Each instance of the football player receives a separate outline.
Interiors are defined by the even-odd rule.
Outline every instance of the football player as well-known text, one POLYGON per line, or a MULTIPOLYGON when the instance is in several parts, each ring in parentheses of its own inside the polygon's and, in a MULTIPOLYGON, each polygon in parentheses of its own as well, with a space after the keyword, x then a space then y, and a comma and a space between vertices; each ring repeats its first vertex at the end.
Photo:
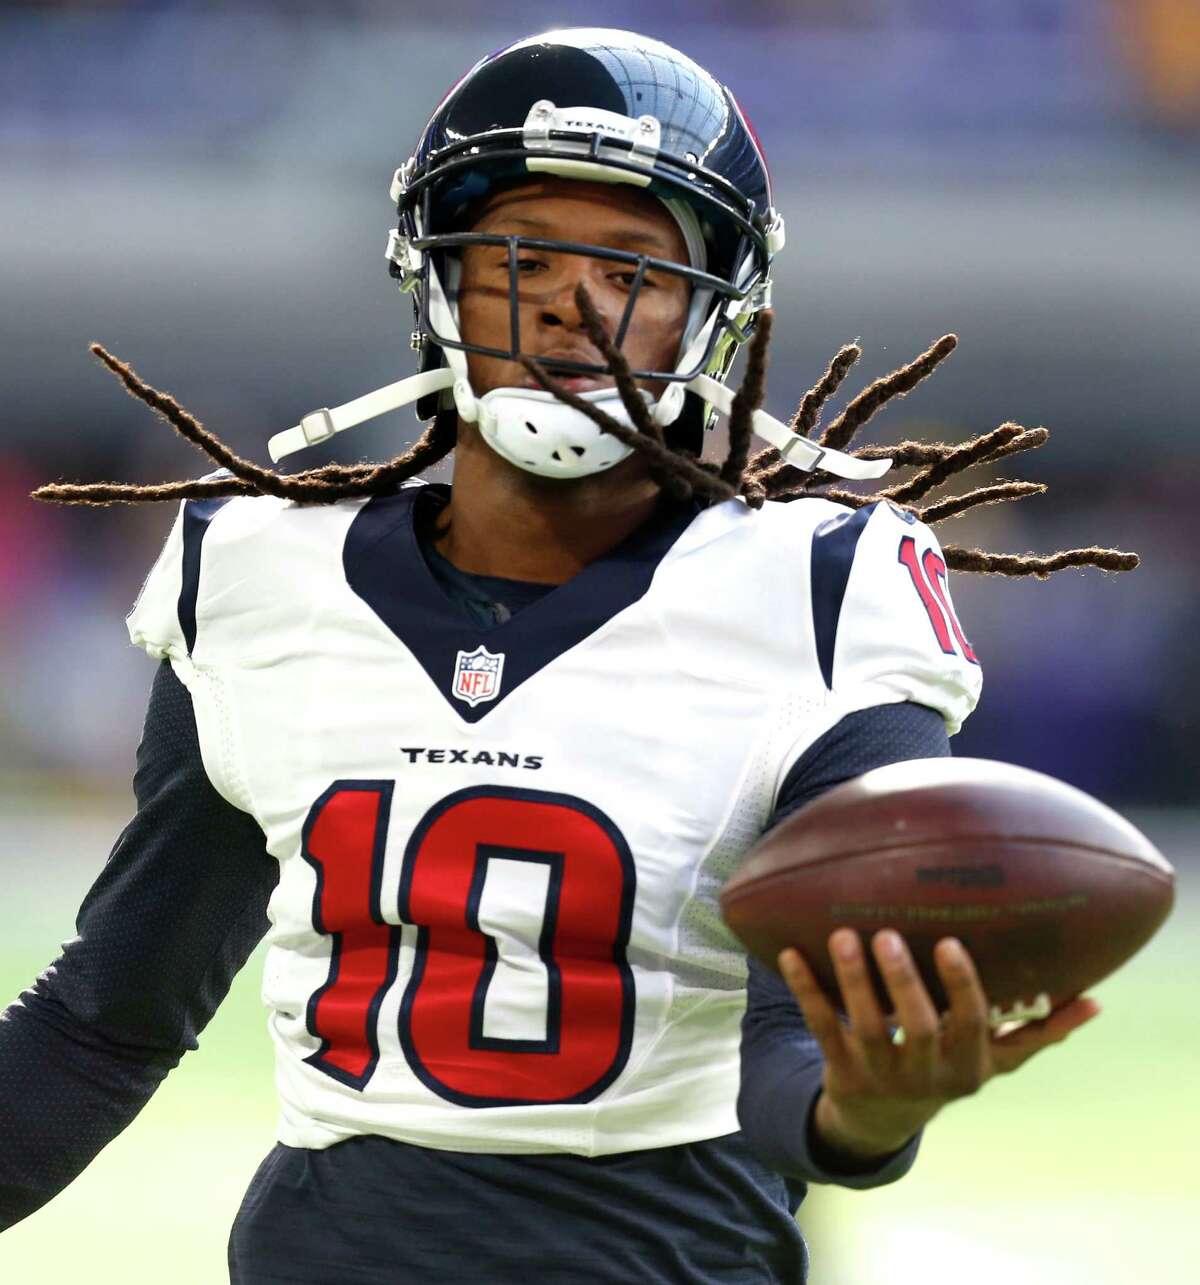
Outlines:
MULTIPOLYGON (((416 448, 391 462, 283 475, 245 462, 107 353, 125 382, 227 466, 209 479, 161 487, 46 487, 44 499, 186 499, 128 622, 132 639, 159 661, 135 775, 137 811, 79 912, 78 935, 0 1024, 0 1226, 27 1216, 68 1183, 136 1114, 211 1018, 239 967, 266 934, 264 997, 278 1064, 279 1141, 254 1178, 229 1241, 233 1282, 799 1282, 808 1255, 793 1216, 812 1181, 866 1188, 901 1178, 936 1112, 1071 1032, 1099 1010, 1086 998, 1016 1032, 997 1036, 969 956, 952 938, 937 948, 950 1009, 938 1014, 900 936, 835 933, 830 943, 849 1019, 843 1024, 796 951, 781 956, 782 977, 747 962, 719 918, 717 892, 765 829, 833 784, 896 759, 941 755, 980 694, 980 666, 952 611, 945 568, 990 555, 945 551, 910 506, 819 490, 834 477, 878 477, 890 461, 839 450, 874 405, 926 375, 951 344, 869 390, 815 442, 805 435, 854 356, 843 352, 790 429, 760 411, 771 265, 784 237, 759 145, 731 93, 682 53, 631 33, 584 29, 538 35, 482 60, 444 99, 393 184, 400 220, 387 251, 393 272, 415 301, 419 374, 333 411, 319 410, 271 442, 276 459, 390 408, 413 403, 430 426, 416 448), (720 467, 700 461, 706 427, 729 416, 731 455, 720 467), (737 396, 725 384, 735 352, 754 335, 749 377, 737 396), (867 980, 865 950, 874 951, 894 1001, 883 1013, 867 980), (454 448, 454 488, 414 479, 454 448), (750 462, 751 430, 773 445, 750 462)), ((963 464, 1016 448, 1008 427, 964 448, 903 447, 925 479, 892 497, 911 501, 963 464)))

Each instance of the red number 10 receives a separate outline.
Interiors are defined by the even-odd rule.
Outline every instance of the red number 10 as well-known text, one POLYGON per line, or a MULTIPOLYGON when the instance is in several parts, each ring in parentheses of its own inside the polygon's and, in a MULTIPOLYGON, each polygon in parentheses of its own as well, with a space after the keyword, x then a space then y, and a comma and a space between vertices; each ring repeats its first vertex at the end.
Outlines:
POLYGON ((491 786, 457 791, 433 806, 416 826, 406 847, 394 910, 385 916, 382 901, 382 873, 393 782, 340 780, 316 801, 304 829, 303 857, 318 873, 312 918, 317 931, 332 938, 329 976, 308 1002, 307 1029, 322 1042, 308 1062, 334 1078, 361 1091, 370 1080, 379 1058, 378 1013, 395 978, 403 923, 418 928, 413 966, 400 1006, 399 1041, 412 1072, 433 1092, 460 1105, 475 1107, 592 1100, 617 1077, 630 1054, 635 994, 626 954, 636 882, 628 843, 609 819, 592 805, 568 795, 491 786), (505 1006, 504 950, 518 952, 508 982, 524 972, 526 992, 513 1017, 511 985, 505 1006), (544 1001, 534 987, 535 1012, 529 1012, 529 965, 544 978, 544 1001), (497 923, 507 913, 525 927, 497 923))
POLYGON ((898 559, 908 571, 914 587, 920 598, 942 651, 947 654, 955 654, 956 649, 951 637, 951 631, 961 653, 969 662, 979 664, 978 659, 962 631, 951 604, 947 587, 947 569, 944 561, 933 548, 928 548, 919 559, 914 537, 905 535, 900 541, 898 559))

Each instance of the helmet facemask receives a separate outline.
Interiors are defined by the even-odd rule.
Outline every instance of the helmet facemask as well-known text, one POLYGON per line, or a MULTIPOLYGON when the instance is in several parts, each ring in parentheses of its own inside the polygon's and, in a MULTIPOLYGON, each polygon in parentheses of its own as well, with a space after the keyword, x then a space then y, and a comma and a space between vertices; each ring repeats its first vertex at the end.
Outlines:
POLYGON ((650 255, 534 236, 460 232, 421 239, 427 251, 418 298, 417 327, 425 341, 437 346, 454 376, 453 386, 442 395, 442 409, 451 403, 465 422, 478 424, 483 439, 513 464, 547 477, 578 477, 610 467, 628 455, 630 450, 549 393, 527 386, 529 382, 518 369, 519 386, 493 388, 481 394, 471 383, 467 354, 514 363, 533 357, 558 379, 580 376, 603 380, 608 386, 582 394, 612 416, 630 423, 605 363, 574 327, 561 329, 562 342, 549 348, 539 317, 559 311, 575 280, 614 281, 619 294, 607 289, 610 340, 629 362, 656 423, 665 429, 678 418, 683 399, 663 394, 706 370, 721 332, 710 315, 713 299, 739 307, 742 300, 729 284, 693 267, 650 255), (506 265, 507 309, 496 309, 485 334, 478 313, 473 318, 474 333, 464 337, 460 307, 464 252, 503 259, 487 277, 496 281, 506 265), (661 330, 664 324, 682 335, 669 360, 639 365, 631 350, 639 347, 635 336, 661 330), (677 307, 682 293, 685 316, 681 318, 677 307), (655 316, 668 306, 670 317, 655 316), (536 325, 537 340, 528 333, 536 325))

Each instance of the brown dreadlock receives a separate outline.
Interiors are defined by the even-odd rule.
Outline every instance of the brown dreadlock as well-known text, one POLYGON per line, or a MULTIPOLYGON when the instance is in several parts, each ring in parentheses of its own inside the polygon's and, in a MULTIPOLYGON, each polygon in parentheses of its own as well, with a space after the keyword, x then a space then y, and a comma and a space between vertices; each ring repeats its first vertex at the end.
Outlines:
POLYGON ((187 440, 198 447, 232 476, 146 485, 105 483, 85 484, 48 484, 32 492, 32 498, 54 503, 100 505, 244 495, 268 495, 309 503, 331 503, 347 498, 390 493, 400 483, 445 459, 456 443, 455 419, 445 412, 438 415, 408 452, 382 464, 331 465, 290 475, 263 468, 237 455, 169 396, 146 383, 132 369, 95 342, 90 350, 122 381, 130 395, 148 404, 187 440))
MULTIPOLYGON (((817 496, 858 508, 882 498, 906 508, 927 524, 937 523, 976 507, 1045 492, 1043 484, 1005 480, 917 508, 914 503, 967 469, 1043 445, 1049 435, 1045 428, 1027 430, 1010 422, 960 445, 907 441, 890 448, 866 446, 851 452, 863 459, 893 458, 894 466, 919 468, 910 480, 867 495, 831 488, 832 475, 819 471, 808 473, 788 465, 774 447, 750 456, 753 413, 763 402, 772 314, 763 312, 751 341, 745 376, 730 408, 728 456, 720 466, 666 445, 662 428, 654 422, 623 355, 615 348, 587 291, 581 283, 575 295, 587 333, 606 362, 634 428, 627 427, 556 382, 535 359, 520 358, 537 383, 646 458, 653 475, 667 494, 681 500, 695 497, 715 503, 740 495, 749 507, 759 509, 766 500, 786 501, 817 496)), ((441 411, 409 451, 382 464, 330 465, 287 476, 239 457, 168 395, 150 386, 98 343, 90 349, 120 379, 131 395, 146 403, 221 467, 229 476, 154 485, 50 484, 33 491, 34 499, 60 503, 97 505, 258 494, 317 504, 384 494, 448 456, 457 438, 454 412, 441 411)), ((915 389, 955 349, 957 338, 946 334, 912 362, 871 383, 820 432, 819 444, 843 450, 884 404, 915 389)), ((948 567, 965 571, 1043 578, 1066 567, 1095 566, 1107 570, 1129 570, 1139 565, 1137 554, 1095 547, 1061 551, 1048 556, 997 554, 950 545, 943 549, 948 567)), ((819 425, 822 410, 860 356, 862 349, 850 344, 839 351, 818 383, 804 395, 790 423, 793 431, 809 437, 819 425)))

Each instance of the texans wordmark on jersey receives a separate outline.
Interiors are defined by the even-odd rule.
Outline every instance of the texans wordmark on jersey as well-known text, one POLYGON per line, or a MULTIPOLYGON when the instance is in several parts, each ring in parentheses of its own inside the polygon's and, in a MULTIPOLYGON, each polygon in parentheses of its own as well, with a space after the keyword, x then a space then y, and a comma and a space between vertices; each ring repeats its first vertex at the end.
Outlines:
POLYGON ((472 625, 432 579, 414 532, 414 508, 424 488, 413 484, 393 496, 314 507, 259 497, 186 504, 128 622, 133 641, 172 665, 193 696, 205 769, 221 795, 256 818, 279 865, 263 990, 277 1056, 281 1142, 318 1149, 360 1133, 458 1151, 616 1153, 733 1133, 746 964, 720 919, 716 894, 762 831, 789 766, 847 712, 904 700, 938 709, 953 733, 979 697, 980 668, 953 612, 938 544, 928 528, 883 501, 853 512, 817 498, 751 512, 739 501, 659 516, 566 584, 491 629, 472 625))

